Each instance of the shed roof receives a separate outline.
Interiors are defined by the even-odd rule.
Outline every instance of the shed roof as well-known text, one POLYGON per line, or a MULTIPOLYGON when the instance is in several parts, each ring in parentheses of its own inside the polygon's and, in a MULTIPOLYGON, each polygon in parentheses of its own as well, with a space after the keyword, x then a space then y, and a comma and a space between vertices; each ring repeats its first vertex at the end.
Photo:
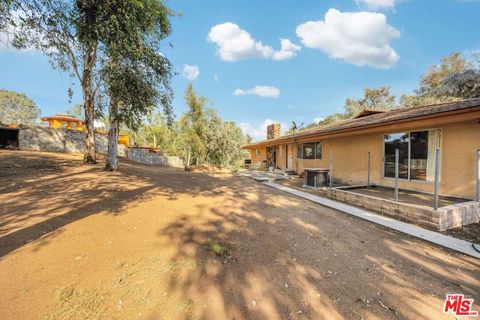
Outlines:
POLYGON ((46 116, 41 118, 42 121, 56 120, 63 121, 78 122, 82 122, 83 124, 83 120, 77 118, 73 116, 64 114, 56 114, 58 115, 50 116, 46 116))

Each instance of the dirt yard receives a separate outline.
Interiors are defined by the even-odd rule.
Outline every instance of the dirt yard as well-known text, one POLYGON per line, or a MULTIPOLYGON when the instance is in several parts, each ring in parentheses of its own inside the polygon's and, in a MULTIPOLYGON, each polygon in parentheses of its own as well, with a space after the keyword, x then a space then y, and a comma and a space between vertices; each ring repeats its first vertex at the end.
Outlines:
MULTIPOLYGON (((460 228, 447 230, 442 232, 441 233, 476 244, 480 244, 480 223, 474 223, 460 228)), ((302 187, 304 181, 300 178, 295 178, 293 179, 277 180, 276 183, 308 193, 321 196, 326 196, 326 190, 321 188, 317 189, 307 188, 302 187)), ((400 190, 400 202, 409 202, 427 206, 432 202, 431 197, 428 197, 424 194, 400 190)), ((379 187, 366 190, 364 189, 353 189, 349 191, 387 199, 394 200, 394 194, 392 190, 379 187)), ((441 198, 441 204, 445 206, 462 201, 470 201, 465 199, 446 197, 448 198, 441 198)), ((438 231, 435 228, 434 231, 438 231)))
POLYGON ((83 166, 80 155, 10 151, 0 151, 0 319, 337 319, 441 319, 454 317, 442 313, 445 293, 461 293, 475 299, 475 309, 480 311, 480 261, 403 235, 286 194, 243 177, 226 174, 200 173, 122 163, 120 173, 103 172, 102 166, 83 166))

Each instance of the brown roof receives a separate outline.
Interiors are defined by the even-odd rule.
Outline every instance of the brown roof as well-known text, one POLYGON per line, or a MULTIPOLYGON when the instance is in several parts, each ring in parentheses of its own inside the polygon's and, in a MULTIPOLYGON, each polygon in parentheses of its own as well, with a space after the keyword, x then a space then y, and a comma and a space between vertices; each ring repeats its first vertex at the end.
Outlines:
POLYGON ((337 122, 332 124, 324 125, 307 130, 273 139, 260 141, 246 146, 245 147, 258 145, 295 138, 300 138, 309 136, 329 134, 343 131, 359 129, 367 127, 387 125, 392 123, 417 120, 418 118, 429 117, 435 117, 443 114, 447 114, 456 111, 475 111, 471 109, 480 110, 480 98, 472 99, 446 103, 416 107, 401 108, 395 109, 389 111, 337 122))
POLYGON ((41 118, 42 121, 55 120, 63 121, 82 122, 83 124, 83 120, 76 118, 70 115, 57 114, 59 115, 50 116, 46 116, 41 118))

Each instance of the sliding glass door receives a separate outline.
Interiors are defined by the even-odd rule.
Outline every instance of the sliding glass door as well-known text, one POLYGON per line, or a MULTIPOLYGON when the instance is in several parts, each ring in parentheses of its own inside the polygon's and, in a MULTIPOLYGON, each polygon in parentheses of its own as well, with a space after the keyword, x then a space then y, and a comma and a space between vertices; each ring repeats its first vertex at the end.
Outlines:
POLYGON ((435 153, 437 148, 440 148, 440 130, 427 130, 411 132, 399 133, 384 135, 384 177, 395 178, 395 150, 399 148, 399 178, 404 179, 426 181, 433 181, 434 177, 435 163, 435 153))
POLYGON ((418 180, 427 181, 427 167, 428 151, 429 131, 419 131, 417 132, 412 132, 410 135, 410 179, 414 180, 418 180))
POLYGON ((395 134, 384 135, 384 176, 386 177, 395 178, 395 150, 399 148, 399 178, 404 179, 408 179, 408 162, 409 134, 407 133, 399 133, 395 134))

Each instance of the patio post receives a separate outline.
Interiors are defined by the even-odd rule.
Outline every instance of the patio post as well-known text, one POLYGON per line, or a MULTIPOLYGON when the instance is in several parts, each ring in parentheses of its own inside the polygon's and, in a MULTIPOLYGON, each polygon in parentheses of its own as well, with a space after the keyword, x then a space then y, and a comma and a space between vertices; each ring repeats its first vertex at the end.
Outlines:
POLYGON ((329 176, 330 174, 329 185, 331 187, 333 187, 333 151, 330 151, 330 161, 329 176))
POLYGON ((480 149, 478 150, 477 151, 477 175, 476 188, 477 186, 476 195, 476 201, 479 202, 480 202, 480 149))
POLYGON ((396 149, 395 152, 395 201, 398 202, 399 200, 399 191, 398 187, 399 171, 399 149, 396 149))
POLYGON ((370 169, 371 171, 370 166, 370 152, 368 152, 367 165, 367 187, 371 186, 370 185, 370 169))
POLYGON ((438 148, 436 149, 435 158, 435 166, 434 195, 434 209, 437 210, 439 206, 439 192, 440 184, 439 186, 440 174, 440 149, 438 148))

